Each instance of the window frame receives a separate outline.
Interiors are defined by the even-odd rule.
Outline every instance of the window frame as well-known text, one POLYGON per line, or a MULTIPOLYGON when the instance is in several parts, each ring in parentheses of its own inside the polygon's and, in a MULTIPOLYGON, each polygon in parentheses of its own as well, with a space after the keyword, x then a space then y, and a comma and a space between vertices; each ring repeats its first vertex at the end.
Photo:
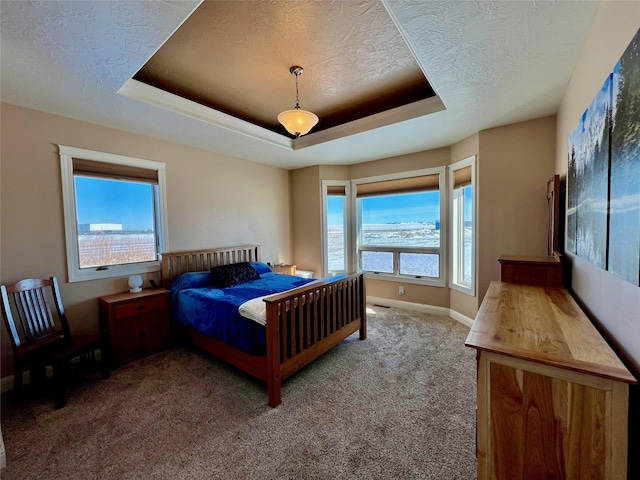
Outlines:
POLYGON ((62 186, 65 235, 68 281, 72 283, 77 282, 125 276, 160 271, 160 254, 168 249, 168 234, 165 163, 149 160, 90 150, 62 145, 58 145, 60 158, 62 186), (155 214, 157 259, 153 261, 109 266, 105 269, 101 268, 80 268, 79 262, 78 229, 75 183, 73 169, 73 158, 155 170, 157 173, 157 189, 155 189, 155 214))
POLYGON ((354 250, 357 271, 363 271, 361 251, 392 251, 394 274, 387 273, 366 271, 367 277, 382 280, 442 287, 446 286, 447 261, 446 257, 447 247, 446 184, 445 177, 446 167, 442 166, 406 172, 355 179, 351 181, 352 186, 351 190, 352 202, 354 206, 355 240, 354 250), (362 212, 361 199, 357 199, 357 186, 361 184, 406 179, 414 177, 432 175, 438 175, 438 189, 440 196, 440 247, 432 247, 400 246, 362 246, 362 212), (439 255, 438 268, 439 277, 431 277, 400 274, 400 253, 422 253, 439 255))
POLYGON ((322 213, 323 243, 323 263, 324 275, 334 275, 348 272, 353 270, 352 263, 352 259, 351 222, 353 217, 351 213, 351 185, 349 180, 322 180, 322 213), (345 271, 333 271, 329 269, 328 234, 328 210, 327 206, 328 198, 328 188, 335 186, 345 188, 345 194, 343 212, 344 245, 345 271))
POLYGON ((448 166, 449 178, 449 196, 451 231, 451 256, 449 264, 449 270, 450 288, 471 296, 475 296, 477 265, 477 202, 476 165, 476 156, 471 156, 448 166), (464 197, 461 193, 464 187, 455 188, 455 172, 467 168, 469 166, 471 170, 472 204, 471 213, 471 219, 473 227, 471 239, 471 280, 468 284, 462 278, 464 274, 463 268, 464 262, 464 225, 460 226, 460 219, 464 224, 464 197))

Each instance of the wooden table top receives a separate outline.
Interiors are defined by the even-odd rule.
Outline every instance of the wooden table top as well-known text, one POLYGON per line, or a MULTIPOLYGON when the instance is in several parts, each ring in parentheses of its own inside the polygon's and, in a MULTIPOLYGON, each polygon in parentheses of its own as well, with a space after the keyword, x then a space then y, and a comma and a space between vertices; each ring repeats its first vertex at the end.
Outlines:
POLYGON ((557 287, 544 287, 494 281, 489 288, 465 343, 470 347, 582 372, 633 384, 638 383, 577 304, 566 289, 557 287))
POLYGON ((159 287, 155 289, 151 288, 145 289, 138 293, 122 292, 104 296, 99 297, 100 301, 107 304, 116 303, 123 301, 132 301, 164 294, 170 293, 171 292, 167 289, 159 287))

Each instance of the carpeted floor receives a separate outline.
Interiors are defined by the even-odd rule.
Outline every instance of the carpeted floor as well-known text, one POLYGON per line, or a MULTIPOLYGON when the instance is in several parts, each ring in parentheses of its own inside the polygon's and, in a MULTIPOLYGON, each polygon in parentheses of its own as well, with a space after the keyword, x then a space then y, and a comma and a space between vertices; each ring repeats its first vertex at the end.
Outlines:
POLYGON ((282 405, 273 410, 266 405, 266 385, 200 352, 187 347, 177 347, 113 371, 109 380, 101 380, 98 372, 74 381, 68 390, 68 407, 55 411, 51 396, 37 397, 18 407, 2 402, 2 428, 7 456, 7 466, 1 473, 3 479, 465 479, 475 479, 475 410, 476 378, 475 351, 464 346, 468 328, 447 317, 369 306, 367 341, 359 341, 356 334, 283 383, 282 405))

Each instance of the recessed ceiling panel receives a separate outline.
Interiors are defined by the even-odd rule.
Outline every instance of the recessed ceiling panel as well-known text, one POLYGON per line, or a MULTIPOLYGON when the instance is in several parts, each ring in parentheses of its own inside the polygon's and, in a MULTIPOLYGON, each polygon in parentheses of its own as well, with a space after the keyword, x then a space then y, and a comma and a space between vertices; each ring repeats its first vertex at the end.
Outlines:
POLYGON ((282 111, 293 108, 295 103, 295 77, 288 72, 291 65, 302 65, 305 73, 299 77, 300 108, 312 111, 321 118, 312 133, 434 96, 434 92, 381 2, 375 0, 361 1, 204 1, 135 76, 136 80, 279 133, 286 133, 275 117, 282 111))

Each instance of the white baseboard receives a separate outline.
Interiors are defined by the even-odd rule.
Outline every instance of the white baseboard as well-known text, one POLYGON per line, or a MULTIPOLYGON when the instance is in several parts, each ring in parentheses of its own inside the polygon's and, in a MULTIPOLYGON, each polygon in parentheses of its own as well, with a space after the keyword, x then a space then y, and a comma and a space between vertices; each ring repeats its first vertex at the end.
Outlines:
MULTIPOLYGON (((13 390, 14 375, 9 375, 11 376, 4 377, 0 379, 0 392, 3 393, 13 390)), ((22 385, 30 385, 30 370, 26 369, 23 373, 23 378, 22 385)), ((101 361, 101 350, 97 349, 94 353, 95 357, 95 360, 98 365, 101 361)), ((47 378, 52 377, 53 373, 53 368, 50 366, 46 366, 45 373, 47 378)))
MULTIPOLYGON (((6 377, 2 377, 0 380, 0 393, 4 393, 13 389, 13 383, 14 377, 15 376, 11 375, 6 377)), ((25 375, 26 377, 26 372, 25 375)))
POLYGON ((456 320, 471 329, 473 325, 474 320, 452 309, 450 309, 450 311, 449 316, 455 320, 456 320))
MULTIPOLYGON (((0 392, 3 393, 7 392, 13 389, 14 374, 9 376, 3 377, 0 380, 0 392)), ((29 375, 27 371, 23 375, 23 385, 25 381, 25 378, 29 375)))
POLYGON ((379 297, 367 296, 367 301, 368 303, 391 307, 395 307, 425 313, 444 315, 448 316, 471 329, 474 320, 454 310, 449 308, 402 301, 379 297))
MULTIPOLYGON (((3 393, 13 390, 14 375, 9 375, 11 376, 3 377, 0 381, 0 392, 3 393)), ((23 386, 30 384, 30 372, 28 369, 23 372, 23 380, 22 382, 23 386)), ((48 366, 46 368, 46 377, 48 378, 53 375, 53 371, 52 367, 48 366)))

